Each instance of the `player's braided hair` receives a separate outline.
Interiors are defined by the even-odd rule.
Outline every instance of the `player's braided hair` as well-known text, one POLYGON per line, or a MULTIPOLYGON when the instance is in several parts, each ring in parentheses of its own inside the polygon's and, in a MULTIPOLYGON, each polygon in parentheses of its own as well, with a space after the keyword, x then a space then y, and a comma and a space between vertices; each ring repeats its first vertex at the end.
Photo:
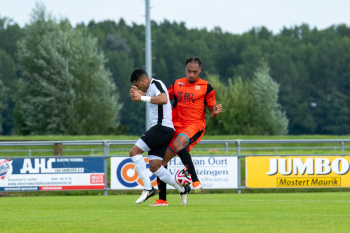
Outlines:
POLYGON ((137 82, 140 78, 144 76, 148 76, 148 74, 146 73, 147 72, 141 69, 136 69, 136 71, 135 69, 131 75, 130 81, 133 83, 133 81, 136 81, 137 82))
POLYGON ((185 64, 187 65, 189 63, 198 63, 200 68, 201 66, 201 62, 198 56, 194 56, 196 57, 191 57, 187 59, 186 60, 185 64))

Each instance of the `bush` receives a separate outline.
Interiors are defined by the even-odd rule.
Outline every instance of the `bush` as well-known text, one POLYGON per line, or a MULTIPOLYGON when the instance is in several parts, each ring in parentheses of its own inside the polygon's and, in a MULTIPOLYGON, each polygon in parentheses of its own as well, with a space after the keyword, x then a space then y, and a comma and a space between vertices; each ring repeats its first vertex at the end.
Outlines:
POLYGON ((221 134, 268 135, 282 135, 287 134, 288 120, 284 111, 281 110, 281 106, 278 102, 278 95, 279 85, 273 80, 269 74, 269 69, 267 64, 262 61, 262 65, 256 71, 253 79, 243 82, 241 77, 236 77, 228 79, 227 85, 220 80, 218 75, 214 75, 206 73, 207 79, 215 88, 217 104, 223 104, 223 111, 217 119, 210 119, 209 115, 206 116, 207 124, 206 130, 208 134, 212 134, 216 135, 221 134))
POLYGON ((25 35, 18 45, 18 59, 22 77, 17 84, 18 92, 15 97, 16 101, 15 111, 16 131, 20 134, 70 134, 74 135, 91 134, 105 134, 117 125, 119 113, 121 106, 118 102, 118 96, 116 92, 116 87, 111 78, 111 74, 105 67, 106 62, 103 52, 99 51, 97 44, 97 39, 89 35, 86 31, 72 28, 68 20, 63 19, 59 21, 46 14, 44 6, 38 4, 32 15, 31 23, 25 27, 25 35))

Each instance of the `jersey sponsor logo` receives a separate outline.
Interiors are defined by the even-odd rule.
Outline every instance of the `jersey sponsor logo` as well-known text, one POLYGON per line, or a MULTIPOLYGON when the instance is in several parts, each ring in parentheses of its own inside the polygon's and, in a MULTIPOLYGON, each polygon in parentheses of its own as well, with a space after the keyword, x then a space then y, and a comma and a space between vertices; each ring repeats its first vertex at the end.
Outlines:
POLYGON ((181 89, 182 85, 185 85, 185 83, 178 82, 178 85, 179 83, 181 89))
POLYGON ((192 97, 194 97, 194 93, 180 92, 178 92, 178 102, 181 103, 181 102, 188 103, 193 103, 193 104, 195 103, 195 99, 192 97))
POLYGON ((198 85, 196 85, 195 88, 195 90, 200 90, 200 86, 198 85))
MULTIPOLYGON (((132 161, 130 157, 120 162, 119 166, 117 167, 116 174, 119 181, 123 186, 131 188, 139 185, 143 186, 143 184, 142 180, 139 176, 135 167, 135 165, 132 161)), ((150 177, 152 186, 156 186, 157 184, 157 178, 153 173, 150 177)), ((146 168, 149 168, 149 160, 148 158, 144 158, 144 159, 146 163, 146 168)))
POLYGON ((7 159, 0 159, 0 181, 6 179, 8 179, 11 175, 13 170, 12 165, 12 161, 7 159))

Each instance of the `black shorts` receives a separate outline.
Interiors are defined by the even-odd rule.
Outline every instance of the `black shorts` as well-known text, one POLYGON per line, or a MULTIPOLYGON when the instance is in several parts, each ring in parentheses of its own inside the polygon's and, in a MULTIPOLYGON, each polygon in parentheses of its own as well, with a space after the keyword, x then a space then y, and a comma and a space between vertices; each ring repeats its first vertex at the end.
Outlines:
MULTIPOLYGON (((148 151, 148 155, 152 155, 157 156, 163 158, 166 150, 171 141, 174 134, 175 130, 169 127, 164 126, 160 125, 155 125, 142 135, 140 139, 146 144, 148 148, 143 147, 138 145, 142 150, 147 151, 148 151)), ((137 145, 139 141, 135 144, 137 145)))

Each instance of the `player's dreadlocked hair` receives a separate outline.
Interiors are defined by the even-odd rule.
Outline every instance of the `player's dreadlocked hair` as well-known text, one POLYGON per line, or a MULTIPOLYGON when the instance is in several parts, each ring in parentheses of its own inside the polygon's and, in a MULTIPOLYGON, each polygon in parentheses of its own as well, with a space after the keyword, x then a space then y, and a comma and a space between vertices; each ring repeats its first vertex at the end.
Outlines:
POLYGON ((131 75, 131 79, 130 80, 133 84, 133 81, 137 81, 136 82, 143 76, 148 76, 148 75, 144 70, 140 69, 136 69, 136 71, 135 69, 131 75))
POLYGON ((200 68, 201 66, 201 62, 198 56, 194 56, 196 57, 191 57, 187 59, 186 60, 185 64, 187 65, 189 63, 198 63, 200 68))

